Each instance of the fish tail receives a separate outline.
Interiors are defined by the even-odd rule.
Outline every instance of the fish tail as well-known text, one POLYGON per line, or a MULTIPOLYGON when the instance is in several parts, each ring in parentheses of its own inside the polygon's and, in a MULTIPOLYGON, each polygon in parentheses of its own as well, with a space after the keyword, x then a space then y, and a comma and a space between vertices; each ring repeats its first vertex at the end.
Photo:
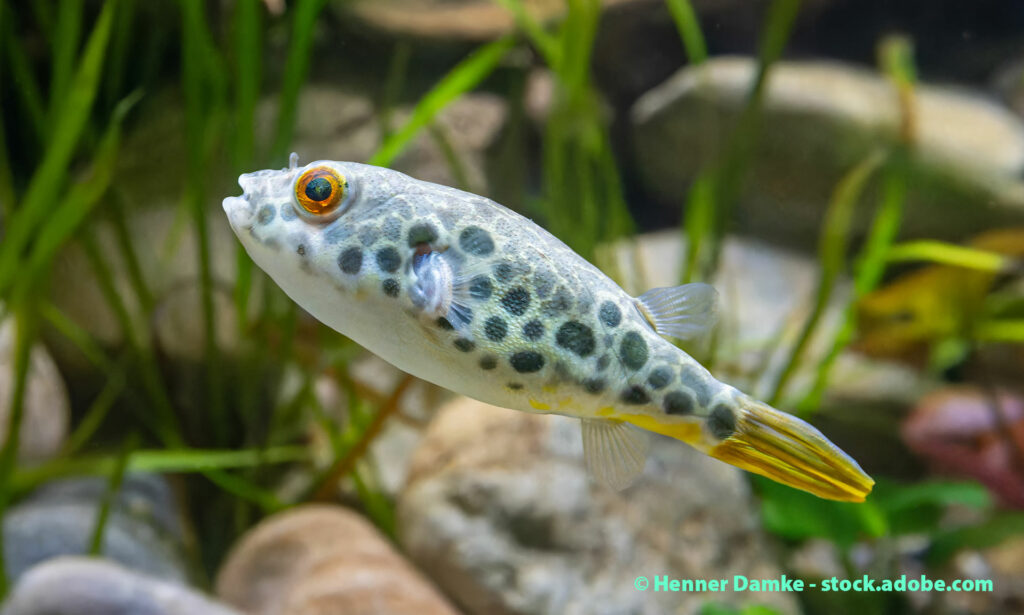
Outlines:
POLYGON ((875 483, 853 459, 827 439, 819 430, 795 416, 782 412, 748 396, 740 394, 733 409, 713 408, 706 419, 705 430, 711 434, 715 443, 700 447, 709 455, 732 465, 826 499, 856 502, 863 502, 875 483))

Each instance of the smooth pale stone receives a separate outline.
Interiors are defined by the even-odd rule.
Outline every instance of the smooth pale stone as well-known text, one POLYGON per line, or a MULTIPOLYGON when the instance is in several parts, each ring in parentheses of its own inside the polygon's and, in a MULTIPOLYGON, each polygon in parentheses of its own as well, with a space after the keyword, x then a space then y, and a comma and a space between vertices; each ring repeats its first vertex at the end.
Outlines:
POLYGON ((455 611, 428 581, 404 559, 378 530, 356 513, 338 506, 305 505, 268 518, 247 533, 232 550, 218 575, 216 586, 218 597, 253 615, 384 615, 457 615, 455 611))
MULTIPOLYGON (((23 462, 42 461, 55 455, 67 436, 70 411, 68 395, 62 376, 46 348, 40 343, 36 343, 31 350, 28 369, 23 418, 19 432, 18 459, 23 462)), ((13 317, 7 317, 0 324, 0 444, 6 442, 9 423, 9 415, 16 377, 15 368, 16 325, 13 317)), ((0 314, 4 306, 0 305, 0 314)))
MULTIPOLYGON (((78 478, 51 482, 32 493, 29 497, 7 511, 3 519, 5 565, 9 576, 16 579, 39 563, 59 556, 87 554, 96 524, 96 516, 107 488, 106 480, 99 478, 78 478)), ((104 531, 102 555, 139 572, 170 581, 183 582, 187 576, 183 553, 184 531, 175 500, 164 478, 152 475, 128 475, 125 480, 111 509, 104 531)))
POLYGON ((632 614, 696 613, 704 602, 771 605, 781 613, 797 613, 795 597, 786 594, 710 593, 636 591, 633 584, 637 575, 664 575, 679 579, 731 579, 735 573, 758 578, 777 578, 781 573, 757 521, 757 507, 739 470, 701 454, 680 442, 652 434, 650 452, 644 472, 625 492, 613 492, 590 479, 585 471, 579 421, 565 416, 529 414, 495 407, 461 397, 442 407, 415 453, 409 480, 398 501, 399 542, 444 591, 469 614, 632 614))
POLYGON ((43 563, 31 569, 18 582, 0 611, 0 615, 240 615, 237 611, 219 604, 180 584, 158 580, 105 560, 76 557, 61 557, 43 563))
MULTIPOLYGON (((730 220, 742 233, 784 241, 810 249, 816 244, 826 206, 840 178, 874 151, 894 145, 900 132, 900 103, 894 88, 877 72, 847 64, 821 61, 786 61, 773 66, 765 92, 763 114, 737 210, 730 220)), ((916 88, 913 107, 916 142, 909 163, 908 200, 901 229, 905 236, 959 239, 995 226, 1024 223, 1024 124, 1016 115, 987 97, 969 91, 923 84, 916 88)), ((644 184, 658 200, 675 209, 684 203, 693 178, 721 155, 745 102, 757 68, 754 60, 746 57, 717 57, 698 67, 686 67, 639 99, 631 110, 637 167, 644 184)), ((855 219, 856 232, 864 232, 880 193, 873 185, 855 219)))

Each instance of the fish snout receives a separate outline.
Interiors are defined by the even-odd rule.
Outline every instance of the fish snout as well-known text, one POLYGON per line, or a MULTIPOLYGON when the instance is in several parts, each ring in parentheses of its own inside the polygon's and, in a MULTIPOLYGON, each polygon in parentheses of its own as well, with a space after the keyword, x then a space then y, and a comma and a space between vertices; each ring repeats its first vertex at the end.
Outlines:
POLYGON ((240 196, 230 196, 223 199, 222 206, 227 215, 232 228, 239 230, 252 227, 255 216, 255 206, 251 199, 251 195, 244 180, 247 175, 242 175, 239 179, 239 183, 243 189, 243 194, 240 196))

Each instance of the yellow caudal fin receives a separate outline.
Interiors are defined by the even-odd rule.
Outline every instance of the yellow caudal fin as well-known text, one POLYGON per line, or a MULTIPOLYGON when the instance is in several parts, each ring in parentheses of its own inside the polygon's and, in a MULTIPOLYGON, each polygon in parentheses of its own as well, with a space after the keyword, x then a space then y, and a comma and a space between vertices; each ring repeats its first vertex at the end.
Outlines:
MULTIPOLYGON (((711 431, 718 431, 722 439, 705 450, 709 455, 735 466, 826 499, 856 502, 863 502, 875 483, 853 459, 833 444, 814 427, 799 419, 746 396, 740 396, 739 408, 727 413, 726 425, 711 425, 711 431)), ((712 412, 709 421, 723 420, 712 412)))

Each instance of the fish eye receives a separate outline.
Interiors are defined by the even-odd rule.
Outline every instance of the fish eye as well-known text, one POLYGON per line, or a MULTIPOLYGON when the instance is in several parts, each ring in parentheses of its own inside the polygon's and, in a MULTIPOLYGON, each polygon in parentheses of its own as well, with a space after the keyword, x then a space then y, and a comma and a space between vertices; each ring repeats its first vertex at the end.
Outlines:
POLYGON ((305 171, 296 181, 294 191, 297 202, 305 211, 316 216, 325 216, 335 212, 347 192, 348 185, 346 179, 332 168, 324 166, 318 166, 305 171))

